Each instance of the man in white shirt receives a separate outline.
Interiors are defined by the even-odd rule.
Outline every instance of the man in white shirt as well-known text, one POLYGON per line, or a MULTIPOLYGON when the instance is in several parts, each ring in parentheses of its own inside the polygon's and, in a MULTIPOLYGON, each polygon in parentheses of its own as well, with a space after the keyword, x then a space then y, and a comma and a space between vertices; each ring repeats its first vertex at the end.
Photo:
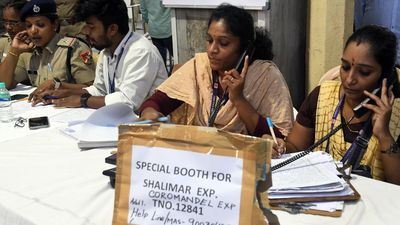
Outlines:
MULTIPOLYGON (((63 89, 62 83, 56 84, 57 90, 45 92, 33 99, 33 105, 40 102, 51 103, 57 106, 64 107, 82 107, 99 108, 103 106, 119 102, 123 102, 129 104, 134 111, 139 107, 146 98, 152 94, 156 87, 162 83, 167 77, 167 73, 162 59, 156 47, 148 40, 141 35, 133 32, 129 32, 128 18, 126 5, 123 0, 80 0, 76 8, 76 18, 80 21, 86 21, 86 26, 84 31, 91 45, 101 51, 99 57, 96 67, 96 75, 95 80, 92 86, 82 89, 78 88, 70 89, 63 89)), ((81 57, 90 60, 91 56, 81 55, 81 57)))

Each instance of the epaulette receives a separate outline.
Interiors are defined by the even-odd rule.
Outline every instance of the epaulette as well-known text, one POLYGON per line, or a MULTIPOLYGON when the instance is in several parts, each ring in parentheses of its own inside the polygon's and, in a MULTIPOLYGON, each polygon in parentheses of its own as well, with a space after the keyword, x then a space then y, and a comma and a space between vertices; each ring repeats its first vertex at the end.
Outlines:
POLYGON ((58 46, 67 47, 78 48, 80 46, 80 42, 77 38, 73 37, 64 37, 60 39, 57 44, 58 46))

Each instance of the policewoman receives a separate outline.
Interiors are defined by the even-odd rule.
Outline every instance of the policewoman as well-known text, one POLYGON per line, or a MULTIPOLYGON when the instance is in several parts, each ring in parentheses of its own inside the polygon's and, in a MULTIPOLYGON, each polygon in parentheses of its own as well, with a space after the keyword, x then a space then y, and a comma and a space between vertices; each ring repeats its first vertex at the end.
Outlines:
POLYGON ((0 39, 0 59, 2 62, 7 55, 11 45, 12 40, 15 36, 18 33, 26 29, 24 24, 20 19, 20 12, 26 2, 25 0, 8 0, 5 4, 3 10, 3 24, 6 31, 6 34, 2 35, 0 39))
POLYGON ((91 85, 93 82, 95 74, 94 70, 95 66, 91 57, 91 49, 84 43, 73 37, 64 37, 57 33, 59 26, 58 18, 56 8, 56 4, 54 0, 31 0, 21 9, 21 20, 25 22, 26 26, 26 33, 28 37, 28 41, 34 44, 35 48, 31 54, 22 54, 15 71, 15 81, 19 82, 28 77, 32 85, 38 87, 33 94, 37 94, 43 91, 48 90, 56 89, 63 85, 67 89, 69 83, 81 84, 81 88, 91 85))

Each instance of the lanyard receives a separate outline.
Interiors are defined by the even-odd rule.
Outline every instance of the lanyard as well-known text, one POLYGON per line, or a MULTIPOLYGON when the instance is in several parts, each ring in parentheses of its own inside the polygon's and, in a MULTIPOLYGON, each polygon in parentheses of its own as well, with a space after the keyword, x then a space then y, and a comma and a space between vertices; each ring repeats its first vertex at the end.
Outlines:
POLYGON ((209 119, 208 124, 209 127, 213 126, 215 120, 218 113, 222 106, 226 104, 226 103, 229 98, 228 92, 226 91, 224 91, 223 97, 219 98, 219 82, 218 75, 214 73, 213 74, 212 76, 213 80, 213 85, 212 83, 213 90, 211 102, 210 111, 210 115, 209 119), (218 97, 218 101, 217 99, 218 97))
POLYGON ((212 78, 213 76, 213 85, 212 83, 213 88, 211 104, 210 109, 210 115, 213 114, 216 107, 217 97, 218 99, 219 93, 219 81, 218 76, 213 73, 212 78))
MULTIPOLYGON (((331 132, 334 128, 334 125, 340 112, 340 111, 344 104, 345 94, 340 100, 336 108, 332 117, 331 124, 331 132)), ((342 163, 347 162, 352 154, 352 153, 357 146, 357 144, 356 140, 354 140, 350 147, 345 153, 341 160, 342 163)), ((359 134, 357 138, 355 139, 360 139, 358 138, 362 137, 368 128, 368 121, 364 126, 359 132, 359 134)), ((326 148, 326 152, 329 153, 330 138, 328 140, 326 148)), ((347 121, 342 121, 342 123, 347 123, 347 121)), ((371 136, 368 137, 368 141, 370 137, 371 136)))
MULTIPOLYGON (((341 109, 343 107, 344 103, 345 95, 343 95, 339 101, 338 105, 336 107, 333 115, 331 121, 331 132, 334 128, 334 126, 341 109)), ((325 151, 329 154, 330 150, 329 148, 330 142, 330 137, 327 142, 326 149, 325 151)))
POLYGON ((128 37, 125 42, 124 42, 118 55, 117 58, 116 66, 115 67, 113 76, 111 77, 109 72, 108 80, 109 79, 110 88, 109 93, 114 93, 115 91, 115 80, 116 74, 118 67, 120 61, 124 52, 125 47, 127 43, 130 39, 131 38, 133 33, 131 31, 128 37))

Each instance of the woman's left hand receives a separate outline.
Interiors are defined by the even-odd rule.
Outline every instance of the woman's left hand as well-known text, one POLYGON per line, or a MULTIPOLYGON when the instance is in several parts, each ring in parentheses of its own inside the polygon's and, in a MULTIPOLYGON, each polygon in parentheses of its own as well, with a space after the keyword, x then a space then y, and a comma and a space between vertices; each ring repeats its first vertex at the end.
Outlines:
POLYGON ((387 87, 387 79, 384 79, 382 84, 381 91, 381 96, 379 97, 367 91, 364 91, 364 94, 371 98, 376 102, 376 105, 370 104, 364 104, 363 107, 370 109, 373 113, 372 119, 373 129, 373 134, 381 141, 386 139, 391 136, 389 129, 389 124, 395 97, 392 91, 393 86, 387 87))
POLYGON ((244 66, 240 75, 236 69, 229 70, 231 71, 226 71, 225 74, 224 78, 222 80, 222 84, 225 84, 228 90, 229 94, 229 99, 234 103, 236 102, 235 101, 243 99, 243 92, 245 77, 247 73, 248 69, 248 56, 246 56, 245 59, 244 66))

